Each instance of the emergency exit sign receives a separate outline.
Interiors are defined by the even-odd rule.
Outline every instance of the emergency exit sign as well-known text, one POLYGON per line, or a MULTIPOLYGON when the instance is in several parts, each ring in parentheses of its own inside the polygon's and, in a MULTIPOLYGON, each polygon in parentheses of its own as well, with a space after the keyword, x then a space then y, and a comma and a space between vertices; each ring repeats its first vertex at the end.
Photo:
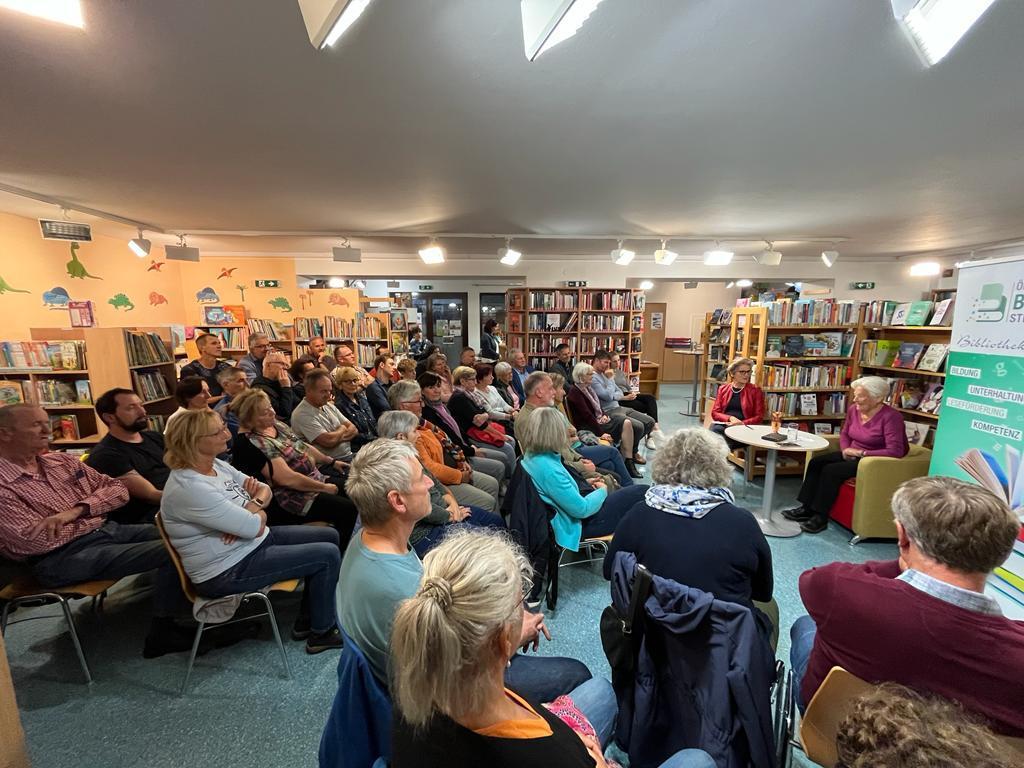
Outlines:
POLYGON ((262 280, 258 279, 253 281, 256 288, 279 288, 279 280, 262 280))
POLYGON ((418 286, 418 290, 423 291, 428 291, 433 290, 433 286, 429 284, 422 284, 418 286))
POLYGON ((850 288, 856 290, 867 290, 875 288, 875 282, 850 282, 850 288))

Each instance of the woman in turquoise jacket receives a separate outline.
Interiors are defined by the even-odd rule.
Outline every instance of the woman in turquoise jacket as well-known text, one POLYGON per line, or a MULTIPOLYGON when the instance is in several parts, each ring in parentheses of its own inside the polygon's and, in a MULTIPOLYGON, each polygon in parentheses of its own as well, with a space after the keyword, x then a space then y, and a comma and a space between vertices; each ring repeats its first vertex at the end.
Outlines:
POLYGON ((602 479, 579 480, 561 463, 560 452, 566 438, 566 423, 561 413, 552 407, 544 407, 536 410, 517 433, 524 455, 522 463, 542 499, 556 510, 552 525, 556 541, 563 548, 578 552, 580 540, 613 534, 618 523, 631 507, 643 501, 647 486, 634 485, 609 493, 602 479))

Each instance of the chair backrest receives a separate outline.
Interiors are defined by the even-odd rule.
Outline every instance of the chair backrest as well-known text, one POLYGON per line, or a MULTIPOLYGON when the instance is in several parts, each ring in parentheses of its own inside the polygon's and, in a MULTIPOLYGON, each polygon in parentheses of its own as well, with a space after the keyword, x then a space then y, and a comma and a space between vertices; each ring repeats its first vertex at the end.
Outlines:
POLYGON ((829 672, 809 703, 801 722, 800 737, 808 758, 824 768, 834 768, 838 760, 836 741, 839 723, 849 714, 857 697, 871 690, 875 687, 840 667, 833 667, 829 672))
POLYGON ((155 516, 154 520, 164 545, 175 568, 179 576, 183 592, 191 602, 195 602, 199 598, 194 585, 184 569, 180 556, 172 544, 167 533, 163 522, 161 513, 158 512, 155 516))

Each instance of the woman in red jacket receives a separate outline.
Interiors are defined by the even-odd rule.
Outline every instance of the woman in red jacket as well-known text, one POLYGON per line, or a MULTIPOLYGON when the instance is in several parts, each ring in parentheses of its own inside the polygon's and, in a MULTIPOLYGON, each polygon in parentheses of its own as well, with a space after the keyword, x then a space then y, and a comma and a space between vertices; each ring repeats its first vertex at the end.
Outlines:
MULTIPOLYGON (((712 422, 710 427, 712 431, 723 436, 727 427, 739 424, 760 424, 765 418, 765 399, 763 391, 751 382, 754 361, 746 357, 740 357, 733 360, 726 369, 729 381, 721 386, 712 407, 712 422)), ((727 440, 732 448, 740 443, 727 440)))

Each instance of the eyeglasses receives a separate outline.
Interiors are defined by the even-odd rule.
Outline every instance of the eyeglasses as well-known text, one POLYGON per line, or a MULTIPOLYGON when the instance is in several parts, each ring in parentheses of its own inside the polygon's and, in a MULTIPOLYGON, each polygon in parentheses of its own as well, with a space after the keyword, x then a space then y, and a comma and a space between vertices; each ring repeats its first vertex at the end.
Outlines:
POLYGON ((753 370, 748 368, 749 369, 735 369, 734 372, 736 374, 750 374, 753 370))

